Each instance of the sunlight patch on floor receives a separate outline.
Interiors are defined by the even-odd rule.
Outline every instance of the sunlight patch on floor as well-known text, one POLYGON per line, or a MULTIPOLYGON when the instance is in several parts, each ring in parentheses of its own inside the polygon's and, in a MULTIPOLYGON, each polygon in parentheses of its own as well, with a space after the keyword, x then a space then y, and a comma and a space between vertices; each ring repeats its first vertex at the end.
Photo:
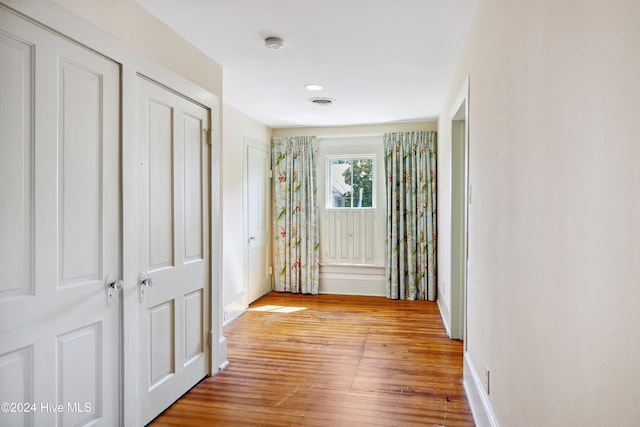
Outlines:
POLYGON ((279 313, 291 313, 300 311, 308 309, 304 307, 280 306, 272 305, 267 305, 263 306, 246 309, 249 311, 272 312, 279 313))

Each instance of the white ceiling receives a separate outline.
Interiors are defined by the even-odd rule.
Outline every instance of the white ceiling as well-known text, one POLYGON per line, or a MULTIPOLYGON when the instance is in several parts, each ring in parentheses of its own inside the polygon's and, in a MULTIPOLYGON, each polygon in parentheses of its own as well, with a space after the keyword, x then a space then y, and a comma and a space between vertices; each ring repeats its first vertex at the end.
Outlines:
POLYGON ((223 101, 271 128, 354 125, 429 120, 437 119, 444 97, 474 17, 478 0, 135 0, 141 5, 223 67, 223 101), (274 50, 265 48, 264 38, 276 35, 284 40, 285 48, 274 50), (317 96, 333 98, 335 102, 329 106, 316 106, 308 100, 317 96), (309 92, 303 87, 309 83, 317 83, 325 86, 321 92, 309 92))

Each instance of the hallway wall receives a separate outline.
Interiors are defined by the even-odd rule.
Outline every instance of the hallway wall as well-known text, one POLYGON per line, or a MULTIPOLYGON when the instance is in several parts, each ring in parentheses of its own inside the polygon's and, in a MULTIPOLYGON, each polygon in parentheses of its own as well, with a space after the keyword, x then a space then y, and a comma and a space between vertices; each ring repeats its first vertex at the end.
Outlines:
MULTIPOLYGON (((490 371, 490 403, 500 426, 628 426, 640 424, 640 313, 638 309, 640 264, 640 145, 633 124, 640 115, 640 51, 636 43, 640 40, 640 3, 634 0, 594 1, 564 1, 482 0, 439 121, 439 236, 446 238, 450 227, 448 201, 451 133, 450 109, 466 77, 470 75, 470 182, 473 192, 469 213, 468 316, 468 361, 484 383, 486 366, 490 371)), ((447 277, 449 259, 446 253, 439 253, 440 286, 447 277)))
POLYGON ((223 322, 228 322, 244 312, 247 307, 245 259, 244 230, 245 225, 244 208, 244 171, 245 153, 244 138, 248 137, 257 142, 263 143, 266 147, 270 147, 271 129, 253 119, 224 102, 223 107, 223 148, 222 163, 223 185, 222 198, 223 246, 223 303, 223 322))

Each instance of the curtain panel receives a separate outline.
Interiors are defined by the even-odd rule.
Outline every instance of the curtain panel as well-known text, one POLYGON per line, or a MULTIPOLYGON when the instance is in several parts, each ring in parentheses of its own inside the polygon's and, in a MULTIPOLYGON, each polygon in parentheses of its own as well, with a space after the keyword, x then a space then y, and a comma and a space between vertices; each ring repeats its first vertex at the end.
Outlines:
POLYGON ((384 135, 387 210, 386 263, 386 293, 388 298, 412 300, 417 299, 435 301, 436 295, 436 132, 430 131, 414 132, 390 133, 384 135))
POLYGON ((316 171, 317 157, 317 144, 316 137, 277 137, 272 140, 273 197, 274 279, 274 291, 310 294, 318 294, 319 278, 319 245, 316 171))

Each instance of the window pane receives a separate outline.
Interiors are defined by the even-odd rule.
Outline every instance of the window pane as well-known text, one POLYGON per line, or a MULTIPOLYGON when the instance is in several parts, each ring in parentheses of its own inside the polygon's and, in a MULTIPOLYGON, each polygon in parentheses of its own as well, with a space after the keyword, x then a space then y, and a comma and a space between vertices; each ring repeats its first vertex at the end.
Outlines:
POLYGON ((372 159, 359 159, 353 161, 353 166, 351 170, 353 171, 352 181, 353 193, 353 207, 372 207, 372 188, 373 184, 372 169, 372 159))
POLYGON ((339 208, 340 207, 355 207, 368 208, 373 207, 373 190, 374 178, 373 163, 374 159, 370 158, 345 158, 341 159, 329 159, 329 178, 330 184, 329 207, 339 208))
POLYGON ((353 188, 347 178, 350 174, 349 172, 352 166, 349 160, 330 160, 330 166, 331 198, 332 202, 331 207, 351 207, 352 196, 353 188))

